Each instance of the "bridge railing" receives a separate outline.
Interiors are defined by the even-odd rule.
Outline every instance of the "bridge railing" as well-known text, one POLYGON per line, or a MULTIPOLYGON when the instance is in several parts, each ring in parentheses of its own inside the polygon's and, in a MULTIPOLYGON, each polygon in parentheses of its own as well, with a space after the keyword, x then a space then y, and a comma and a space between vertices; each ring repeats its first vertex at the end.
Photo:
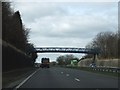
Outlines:
POLYGON ((95 49, 83 48, 68 48, 54 47, 39 47, 35 48, 36 50, 36 52, 65 52, 78 53, 85 53, 98 54, 99 52, 99 51, 95 49))
POLYGON ((116 73, 120 73, 120 68, 118 67, 108 67, 110 68, 106 67, 83 67, 73 66, 69 65, 71 66, 66 66, 64 67, 71 68, 75 68, 83 70, 94 71, 99 72, 103 72, 116 73))

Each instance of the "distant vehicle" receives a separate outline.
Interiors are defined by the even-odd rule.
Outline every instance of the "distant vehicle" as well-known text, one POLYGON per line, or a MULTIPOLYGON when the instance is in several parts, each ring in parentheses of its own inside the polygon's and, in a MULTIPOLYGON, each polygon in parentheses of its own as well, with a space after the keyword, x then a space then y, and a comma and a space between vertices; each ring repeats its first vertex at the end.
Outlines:
POLYGON ((96 67, 96 65, 97 64, 93 63, 88 66, 90 67, 96 67))
POLYGON ((49 58, 43 58, 41 59, 41 63, 40 67, 43 68, 49 68, 50 66, 50 62, 49 58))
POLYGON ((40 63, 34 63, 34 66, 37 67, 35 68, 40 67, 40 63))
POLYGON ((78 62, 77 60, 71 60, 71 65, 73 66, 77 66, 78 62))

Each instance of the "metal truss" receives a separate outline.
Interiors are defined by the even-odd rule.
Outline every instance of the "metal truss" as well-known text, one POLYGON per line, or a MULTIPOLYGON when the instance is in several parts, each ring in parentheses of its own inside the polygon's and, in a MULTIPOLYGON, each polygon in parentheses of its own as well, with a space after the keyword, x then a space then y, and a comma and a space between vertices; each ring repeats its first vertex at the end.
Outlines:
POLYGON ((83 48, 70 48, 56 47, 36 47, 35 49, 37 53, 41 53, 50 52, 56 52, 69 53, 81 53, 94 54, 98 54, 99 52, 99 51, 95 49, 83 48))

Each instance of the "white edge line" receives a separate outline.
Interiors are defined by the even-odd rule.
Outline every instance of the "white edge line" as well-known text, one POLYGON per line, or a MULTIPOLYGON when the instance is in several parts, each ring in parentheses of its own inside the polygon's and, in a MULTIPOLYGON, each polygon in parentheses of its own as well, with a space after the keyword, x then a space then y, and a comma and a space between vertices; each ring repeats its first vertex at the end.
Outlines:
POLYGON ((26 81, 36 73, 39 69, 37 70, 30 75, 17 86, 15 87, 16 89, 23 85, 26 81))
POLYGON ((81 81, 77 78, 75 78, 76 81, 81 81))

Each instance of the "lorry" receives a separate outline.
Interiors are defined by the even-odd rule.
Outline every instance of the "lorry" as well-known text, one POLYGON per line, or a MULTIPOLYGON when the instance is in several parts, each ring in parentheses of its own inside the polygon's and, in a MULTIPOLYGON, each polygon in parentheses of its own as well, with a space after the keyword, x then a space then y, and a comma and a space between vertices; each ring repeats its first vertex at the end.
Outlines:
POLYGON ((78 62, 77 60, 71 60, 71 66, 77 66, 78 62))
POLYGON ((49 68, 50 66, 50 62, 49 58, 43 58, 41 59, 41 63, 40 67, 43 68, 49 68))

